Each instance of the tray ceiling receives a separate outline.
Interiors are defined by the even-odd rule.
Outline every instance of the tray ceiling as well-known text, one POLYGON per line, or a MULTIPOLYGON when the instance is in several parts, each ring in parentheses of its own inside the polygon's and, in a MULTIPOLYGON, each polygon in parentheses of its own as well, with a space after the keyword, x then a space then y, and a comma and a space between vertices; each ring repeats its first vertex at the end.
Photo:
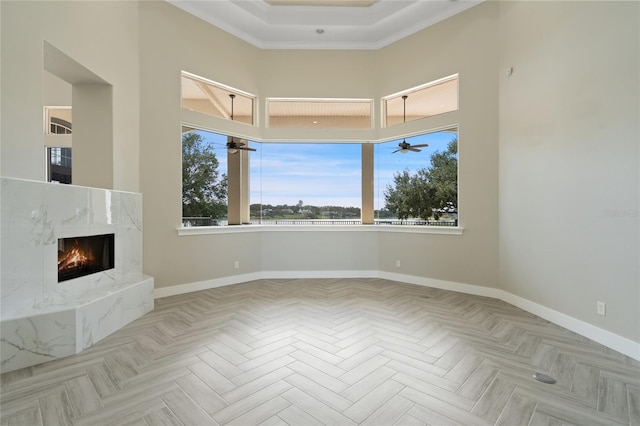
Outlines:
POLYGON ((241 39, 259 48, 268 49, 378 49, 452 16, 478 4, 484 0, 209 0, 167 0, 168 2, 241 39))

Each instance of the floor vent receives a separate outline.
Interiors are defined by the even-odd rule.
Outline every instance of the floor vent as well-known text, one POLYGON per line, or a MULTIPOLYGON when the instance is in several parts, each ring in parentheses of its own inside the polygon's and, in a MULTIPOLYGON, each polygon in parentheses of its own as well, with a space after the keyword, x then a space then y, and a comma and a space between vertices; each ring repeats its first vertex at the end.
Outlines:
POLYGON ((536 373, 538 372, 534 373, 532 377, 536 380, 543 383, 550 384, 555 384, 556 380, 550 376, 547 375, 542 373, 536 373))

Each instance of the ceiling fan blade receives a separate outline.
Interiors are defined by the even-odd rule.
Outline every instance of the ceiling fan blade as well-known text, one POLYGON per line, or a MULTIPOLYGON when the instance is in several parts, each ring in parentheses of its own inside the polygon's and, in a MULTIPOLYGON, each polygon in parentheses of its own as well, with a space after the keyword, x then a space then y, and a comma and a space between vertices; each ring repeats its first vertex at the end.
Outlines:
POLYGON ((254 148, 240 146, 238 146, 237 149, 249 151, 255 151, 253 152, 258 151, 254 148))
POLYGON ((412 145, 412 147, 427 147, 430 145, 426 144, 419 144, 415 145, 412 145))
POLYGON ((398 149, 394 151, 393 150, 392 154, 400 151, 402 149, 398 149))
POLYGON ((414 152, 421 152, 421 150, 412 146, 407 149, 414 152))

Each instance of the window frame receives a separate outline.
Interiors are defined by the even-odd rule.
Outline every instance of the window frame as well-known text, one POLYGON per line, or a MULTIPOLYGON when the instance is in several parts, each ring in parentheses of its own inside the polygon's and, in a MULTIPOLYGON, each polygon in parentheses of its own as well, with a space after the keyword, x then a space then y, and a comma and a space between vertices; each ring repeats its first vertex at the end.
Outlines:
MULTIPOLYGON (((449 227, 451 228, 460 227, 460 213, 459 209, 460 195, 460 132, 460 127, 458 123, 454 125, 442 126, 415 133, 408 134, 391 140, 382 141, 377 144, 376 148, 389 143, 403 141, 422 136, 426 136, 431 134, 442 133, 455 130, 455 136, 458 146, 456 153, 457 166, 456 171, 456 226, 442 225, 427 225, 426 227, 437 227, 444 228, 449 227)), ((376 186, 379 192, 386 188, 380 188, 380 183, 374 183, 374 199, 382 198, 379 193, 376 193, 376 186)), ((379 172, 378 161, 381 159, 374 156, 374 180, 379 172)), ((407 227, 422 228, 426 226, 424 225, 410 225, 391 225, 395 227, 407 227)), ((405 219, 408 221, 423 221, 423 219, 417 218, 405 219)), ((442 149, 438 148, 435 152, 443 152, 446 148, 442 149)), ((382 209, 377 209, 374 202, 374 213, 382 209)), ((376 221, 385 220, 378 217, 374 217, 376 221)), ((399 155, 405 155, 401 153, 396 153, 399 155)), ((406 155, 413 155, 410 153, 406 153, 406 155)), ((394 219, 398 221, 403 221, 400 219, 394 219)))
POLYGON ((374 104, 374 99, 356 98, 302 98, 280 97, 267 97, 265 100, 265 127, 273 129, 284 129, 291 128, 298 129, 302 128, 317 129, 334 129, 357 130, 370 130, 374 128, 374 114, 373 110, 374 104), (271 113, 275 104, 288 102, 293 103, 306 104, 334 104, 334 108, 340 109, 340 106, 346 106, 352 104, 368 104, 368 115, 352 117, 361 117, 368 118, 368 123, 367 127, 360 127, 326 126, 318 122, 323 119, 334 120, 340 116, 334 115, 299 115, 294 117, 310 117, 309 121, 313 120, 312 124, 301 127, 295 126, 273 126, 273 117, 271 113))
MULTIPOLYGON (((182 138, 186 133, 195 132, 204 132, 213 134, 222 138, 228 138, 228 136, 220 132, 214 131, 199 125, 185 125, 183 122, 181 134, 181 167, 184 166, 184 156, 182 155, 183 145, 182 138)), ((195 217, 183 216, 184 205, 181 201, 181 228, 186 228, 218 227, 222 225, 203 225, 205 226, 191 225, 185 226, 185 219, 205 219, 205 217, 195 217)), ((220 169, 221 163, 220 158, 218 158, 218 167, 217 171, 219 175, 219 180, 223 180, 223 176, 228 176, 228 158, 225 158, 223 162, 225 166, 224 170, 220 169)), ((227 196, 227 210, 222 219, 216 218, 210 218, 216 222, 221 220, 223 221, 227 221, 228 211, 228 193, 227 196)), ((184 177, 181 172, 181 200, 184 198, 184 188, 182 184, 184 177)), ((227 153, 227 148, 221 148, 225 156, 227 153)))
MULTIPOLYGON (((457 226, 434 226, 414 225, 388 226, 377 224, 337 225, 323 225, 319 224, 309 225, 297 225, 246 224, 227 226, 215 226, 183 227, 180 220, 181 226, 176 229, 179 236, 253 232, 296 232, 300 231, 337 232, 381 232, 454 235, 462 235, 464 228, 461 224, 459 214, 457 226)), ((385 99, 411 92, 417 89, 423 89, 451 79, 457 79, 458 83, 457 88, 457 109, 451 112, 455 114, 431 122, 419 131, 415 131, 416 126, 411 126, 412 134, 398 132, 390 136, 388 132, 382 132, 379 136, 386 133, 386 137, 367 141, 363 141, 359 144, 379 144, 421 134, 431 133, 447 129, 456 128, 459 141, 461 125, 458 121, 459 101, 459 74, 454 74, 379 99, 382 105, 382 125, 376 129, 373 122, 373 112, 371 116, 371 129, 379 131, 385 128, 386 113, 384 106, 385 99), (433 126, 438 123, 442 125, 433 126)), ((296 144, 287 140, 265 139, 240 135, 212 126, 212 122, 205 119, 201 122, 193 115, 188 115, 189 121, 185 120, 184 114, 180 124, 184 127, 193 127, 204 131, 246 139, 258 143, 282 142, 292 144, 296 144)), ((253 127, 259 127, 260 118, 256 114, 257 110, 258 98, 253 96, 253 127)), ((458 147, 458 208, 460 200, 460 167, 459 154, 460 150, 458 147)), ((185 75, 212 83, 219 84, 205 78, 183 71, 180 76, 185 75)), ((248 93, 222 84, 225 89, 246 95, 254 96, 248 93)), ((268 128, 269 122, 268 108, 265 108, 264 128, 268 128)), ((300 140, 299 143, 324 143, 316 139, 310 140, 300 140)), ((268 98, 272 99, 306 99, 317 100, 317 98, 268 98)), ((328 138, 325 143, 340 143, 334 138, 328 138)), ((375 100, 365 99, 371 102, 372 113, 375 100)), ((375 157, 371 166, 375 169, 375 157)), ((434 115, 422 118, 425 121, 434 115)), ((186 112, 190 109, 181 108, 186 112)), ((443 113, 436 116, 444 116, 443 113)), ((363 170, 361 165, 361 176, 363 170)))
POLYGON ((459 86, 460 78, 458 73, 434 80, 405 90, 381 97, 381 128, 388 128, 408 123, 413 121, 426 119, 431 117, 435 117, 447 113, 459 111, 459 86), (388 103, 392 100, 398 100, 407 95, 410 98, 418 93, 451 81, 456 81, 456 92, 455 109, 450 109, 432 114, 424 115, 408 120, 406 118, 401 122, 389 124, 388 103))
MULTIPOLYGON (((181 82, 181 109, 192 111, 209 116, 232 121, 255 127, 258 127, 257 110, 257 96, 245 91, 233 87, 186 71, 182 70, 180 84, 181 82), (210 114, 194 108, 187 108, 184 106, 185 98, 182 89, 182 82, 184 78, 211 86, 220 91, 226 92, 227 95, 233 95, 237 99, 233 99, 234 103, 238 102, 241 99, 251 102, 251 108, 250 123, 240 120, 235 119, 238 114, 232 114, 231 107, 232 101, 223 100, 229 103, 223 106, 229 106, 228 118, 223 114, 218 115, 214 114, 210 114)), ((214 103, 210 98, 210 103, 214 103)), ((220 100, 221 105, 224 103, 220 100)))

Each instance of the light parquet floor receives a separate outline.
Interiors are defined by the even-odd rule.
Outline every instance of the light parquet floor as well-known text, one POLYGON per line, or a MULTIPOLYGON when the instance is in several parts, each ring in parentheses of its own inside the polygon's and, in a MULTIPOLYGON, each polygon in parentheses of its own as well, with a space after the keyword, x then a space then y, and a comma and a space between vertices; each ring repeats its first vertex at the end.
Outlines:
POLYGON ((155 300, 155 310, 78 355, 2 375, 0 424, 5 425, 286 425, 612 425, 640 425, 640 363, 501 301, 493 299, 377 279, 263 280, 155 300), (558 381, 552 386, 531 379, 534 372, 546 373, 558 381))

